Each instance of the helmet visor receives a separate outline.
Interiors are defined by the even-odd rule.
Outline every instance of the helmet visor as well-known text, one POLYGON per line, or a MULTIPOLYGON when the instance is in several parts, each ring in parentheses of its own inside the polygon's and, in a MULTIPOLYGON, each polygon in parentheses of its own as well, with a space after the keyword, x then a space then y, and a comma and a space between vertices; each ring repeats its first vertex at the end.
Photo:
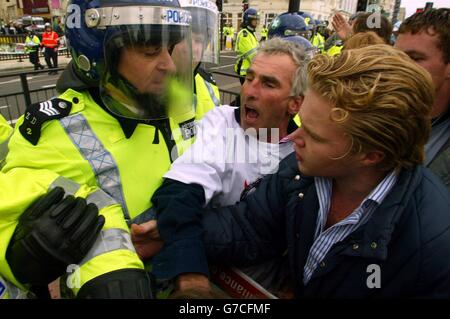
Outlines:
POLYGON ((113 7, 112 17, 124 17, 122 22, 106 26, 106 35, 104 44, 105 64, 100 83, 100 92, 103 103, 112 113, 126 118, 146 120, 155 120, 193 114, 192 71, 182 66, 191 62, 191 33, 189 24, 190 16, 189 12, 180 9, 156 7, 113 7), (183 49, 181 54, 173 55, 175 48, 182 45, 183 49), (119 8, 119 12, 113 12, 119 8))
POLYGON ((193 58, 194 62, 205 62, 215 64, 219 64, 219 15, 214 3, 212 3, 207 7, 186 7, 186 9, 190 11, 192 16, 192 36, 193 58))

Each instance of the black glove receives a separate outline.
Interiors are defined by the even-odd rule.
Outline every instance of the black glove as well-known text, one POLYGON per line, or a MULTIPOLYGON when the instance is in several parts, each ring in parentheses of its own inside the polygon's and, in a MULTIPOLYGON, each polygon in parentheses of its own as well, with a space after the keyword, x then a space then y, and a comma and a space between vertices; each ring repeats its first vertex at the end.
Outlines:
POLYGON ((85 199, 66 196, 63 200, 64 192, 62 188, 57 187, 29 207, 21 217, 7 251, 6 258, 11 269, 17 280, 24 284, 39 285, 46 285, 65 273, 68 265, 79 263, 90 250, 103 226, 105 217, 98 215, 97 205, 86 203, 85 199))

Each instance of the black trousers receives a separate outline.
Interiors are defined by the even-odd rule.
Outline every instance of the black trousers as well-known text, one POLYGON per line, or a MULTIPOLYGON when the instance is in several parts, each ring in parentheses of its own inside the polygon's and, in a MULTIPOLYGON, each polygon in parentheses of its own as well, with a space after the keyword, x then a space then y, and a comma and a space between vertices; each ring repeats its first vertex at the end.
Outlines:
POLYGON ((46 63, 49 69, 58 67, 58 61, 57 48, 47 48, 46 46, 44 55, 46 63), (53 65, 52 63, 53 61, 53 65))
POLYGON ((37 50, 33 52, 29 52, 29 61, 34 65, 34 69, 37 70, 40 66, 39 57, 39 53, 37 50))

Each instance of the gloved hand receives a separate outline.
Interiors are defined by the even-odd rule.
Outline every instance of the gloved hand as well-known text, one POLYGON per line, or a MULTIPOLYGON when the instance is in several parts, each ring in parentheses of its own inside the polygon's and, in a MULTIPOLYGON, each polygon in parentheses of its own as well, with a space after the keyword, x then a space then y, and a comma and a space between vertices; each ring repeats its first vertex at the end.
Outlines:
POLYGON ((85 199, 74 197, 70 195, 64 198, 64 189, 57 187, 29 207, 21 217, 9 246, 6 256, 9 265, 16 279, 24 284, 39 285, 46 285, 65 273, 68 265, 79 263, 90 250, 103 226, 105 217, 98 215, 98 210, 95 204, 87 204, 85 199))

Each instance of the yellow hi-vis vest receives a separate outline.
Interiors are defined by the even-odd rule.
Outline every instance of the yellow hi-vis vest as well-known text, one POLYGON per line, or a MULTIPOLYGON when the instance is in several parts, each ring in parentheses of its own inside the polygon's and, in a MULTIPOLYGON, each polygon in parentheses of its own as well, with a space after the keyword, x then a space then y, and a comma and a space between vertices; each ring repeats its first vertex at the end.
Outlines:
POLYGON ((37 51, 39 47, 40 43, 40 42, 39 38, 35 35, 31 38, 28 36, 26 37, 25 42, 25 52, 28 53, 37 51))
POLYGON ((3 116, 0 115, 0 168, 1 168, 4 158, 5 158, 8 151, 8 142, 13 130, 12 128, 3 116))
MULTIPOLYGON (((195 113, 158 122, 160 126, 138 123, 128 140, 118 120, 97 105, 88 92, 79 92, 69 89, 57 98, 71 104, 70 113, 66 116, 43 123, 39 140, 34 146, 25 136, 28 132, 29 126, 22 134, 19 127, 26 121, 33 121, 32 116, 26 120, 23 116, 16 122, 19 129, 15 131, 10 140, 6 164, 2 171, 7 177, 7 186, 1 190, 7 194, 0 197, 0 275, 14 284, 23 287, 14 277, 5 259, 5 253, 20 216, 33 201, 53 187, 62 186, 67 191, 97 204, 106 221, 101 234, 91 250, 81 263, 79 269, 69 276, 67 283, 75 295, 84 284, 101 275, 120 269, 144 269, 144 265, 134 250, 130 237, 127 223, 152 206, 150 199, 156 189, 161 185, 163 176, 175 158, 191 145, 195 135, 194 121, 195 113)), ((56 114, 55 106, 48 101, 40 104, 37 109, 50 114, 56 114)))
POLYGON ((341 46, 337 45, 333 45, 332 47, 328 49, 327 54, 327 55, 332 56, 340 54, 343 48, 342 44, 341 46))
POLYGON ((319 33, 317 32, 313 37, 311 42, 313 46, 314 46, 319 49, 320 53, 323 53, 324 51, 325 40, 323 36, 319 33))
POLYGON ((203 78, 201 74, 197 73, 194 78, 195 82, 196 94, 196 120, 199 120, 205 114, 210 110, 215 107, 220 105, 220 95, 218 87, 213 83, 210 82, 203 78))
POLYGON ((246 28, 243 28, 238 34, 236 39, 235 50, 237 54, 237 59, 234 67, 235 71, 238 75, 245 76, 247 72, 247 69, 251 66, 251 61, 255 54, 258 46, 258 41, 255 36, 253 32, 246 28))

